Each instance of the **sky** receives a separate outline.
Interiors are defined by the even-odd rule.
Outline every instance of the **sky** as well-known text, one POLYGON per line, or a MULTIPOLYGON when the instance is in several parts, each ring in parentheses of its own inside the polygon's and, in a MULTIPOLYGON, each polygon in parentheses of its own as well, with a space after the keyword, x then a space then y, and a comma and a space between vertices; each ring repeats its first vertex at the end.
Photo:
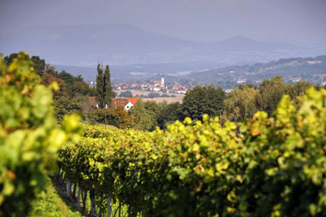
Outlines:
POLYGON ((271 41, 281 41, 297 43, 326 43, 326 0, 0 0, 0 33, 7 33, 32 26, 43 25, 73 25, 96 24, 128 24, 137 26, 151 32, 197 41, 213 42, 239 35, 258 40, 271 41))

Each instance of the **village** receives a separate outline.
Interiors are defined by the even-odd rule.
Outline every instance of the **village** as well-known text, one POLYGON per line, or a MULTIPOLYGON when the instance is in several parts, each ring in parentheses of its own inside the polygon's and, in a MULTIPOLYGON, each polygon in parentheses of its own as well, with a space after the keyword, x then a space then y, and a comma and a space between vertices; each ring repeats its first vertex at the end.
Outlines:
POLYGON ((161 78, 160 80, 146 81, 134 83, 133 82, 129 83, 115 83, 113 86, 113 90, 117 91, 122 90, 139 90, 153 92, 171 93, 184 94, 186 93, 189 87, 188 87, 177 82, 170 83, 166 83, 165 78, 161 78))
MULTIPOLYGON (((181 84, 177 82, 170 83, 166 83, 165 79, 161 78, 160 80, 146 81, 135 83, 137 82, 132 82, 128 83, 126 82, 120 83, 116 83, 112 84, 112 87, 117 96, 112 100, 112 105, 115 107, 122 107, 125 111, 129 111, 138 101, 140 99, 145 102, 148 101, 154 101, 158 103, 164 103, 162 102, 171 103, 177 102, 182 103, 182 100, 189 87, 181 84)), ((98 108, 96 97, 89 97, 89 102, 92 108, 98 108)), ((95 82, 91 82, 90 86, 95 86, 96 84, 95 82)))

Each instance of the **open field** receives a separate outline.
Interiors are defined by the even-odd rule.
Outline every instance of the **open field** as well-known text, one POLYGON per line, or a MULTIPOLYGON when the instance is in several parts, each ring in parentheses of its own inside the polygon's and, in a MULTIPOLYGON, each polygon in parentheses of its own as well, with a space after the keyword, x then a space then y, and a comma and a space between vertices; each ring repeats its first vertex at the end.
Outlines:
MULTIPOLYGON (((185 94, 167 93, 169 95, 174 95, 177 97, 165 97, 147 98, 142 98, 143 101, 154 101, 158 103, 165 101, 167 101, 167 103, 179 102, 182 103, 183 98, 185 95, 185 94)), ((137 96, 143 95, 147 96, 150 93, 154 93, 149 91, 135 90, 130 90, 135 98, 136 95, 139 95, 137 96)), ((118 90, 120 91, 115 91, 118 95, 122 92, 127 90, 118 90)), ((156 92, 159 93, 160 95, 164 94, 161 92, 156 92)))

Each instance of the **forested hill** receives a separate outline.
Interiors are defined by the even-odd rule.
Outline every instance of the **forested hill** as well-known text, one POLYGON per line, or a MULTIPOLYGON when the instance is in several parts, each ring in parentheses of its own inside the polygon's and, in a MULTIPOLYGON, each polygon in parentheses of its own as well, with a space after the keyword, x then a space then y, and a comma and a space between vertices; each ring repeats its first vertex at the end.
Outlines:
POLYGON ((226 81, 233 83, 241 82, 258 83, 262 80, 268 78, 278 75, 284 76, 285 81, 290 82, 294 82, 300 80, 305 80, 310 81, 315 83, 319 83, 326 80, 326 56, 316 56, 318 57, 300 58, 281 59, 277 61, 272 61, 268 63, 259 63, 251 65, 244 65, 234 66, 217 69, 201 72, 192 72, 188 77, 202 83, 212 83, 216 85, 226 81))

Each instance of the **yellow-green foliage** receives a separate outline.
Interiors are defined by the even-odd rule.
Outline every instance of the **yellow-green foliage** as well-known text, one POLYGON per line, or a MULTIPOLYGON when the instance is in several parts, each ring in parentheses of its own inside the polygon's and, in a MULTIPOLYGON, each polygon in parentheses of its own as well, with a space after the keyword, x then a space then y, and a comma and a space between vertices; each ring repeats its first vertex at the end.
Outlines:
MULTIPOLYGON (((5 63, 2 57, 0 57, 0 216, 24 216, 29 212, 31 204, 36 195, 46 188, 46 176, 52 171, 56 164, 56 152, 59 147, 75 138, 80 128, 78 124, 79 120, 77 116, 66 118, 61 126, 57 126, 52 103, 52 93, 50 89, 44 86, 39 84, 39 78, 32 67, 32 62, 26 53, 20 53, 8 67, 5 63)), ((57 87, 54 83, 53 88, 57 87)))
POLYGON ((248 122, 237 125, 227 121, 222 127, 218 118, 212 119, 205 115, 202 122, 186 119, 184 123, 177 122, 169 126, 166 131, 145 132, 133 130, 123 130, 101 126, 85 126, 85 137, 81 142, 60 149, 61 167, 72 181, 81 184, 85 190, 95 189, 104 198, 109 195, 127 205, 133 214, 140 212, 145 216, 303 216, 326 216, 326 186, 325 182, 326 172, 326 91, 310 89, 302 99, 301 105, 297 110, 288 96, 284 96, 277 108, 275 118, 269 118, 265 112, 259 112, 248 122))

